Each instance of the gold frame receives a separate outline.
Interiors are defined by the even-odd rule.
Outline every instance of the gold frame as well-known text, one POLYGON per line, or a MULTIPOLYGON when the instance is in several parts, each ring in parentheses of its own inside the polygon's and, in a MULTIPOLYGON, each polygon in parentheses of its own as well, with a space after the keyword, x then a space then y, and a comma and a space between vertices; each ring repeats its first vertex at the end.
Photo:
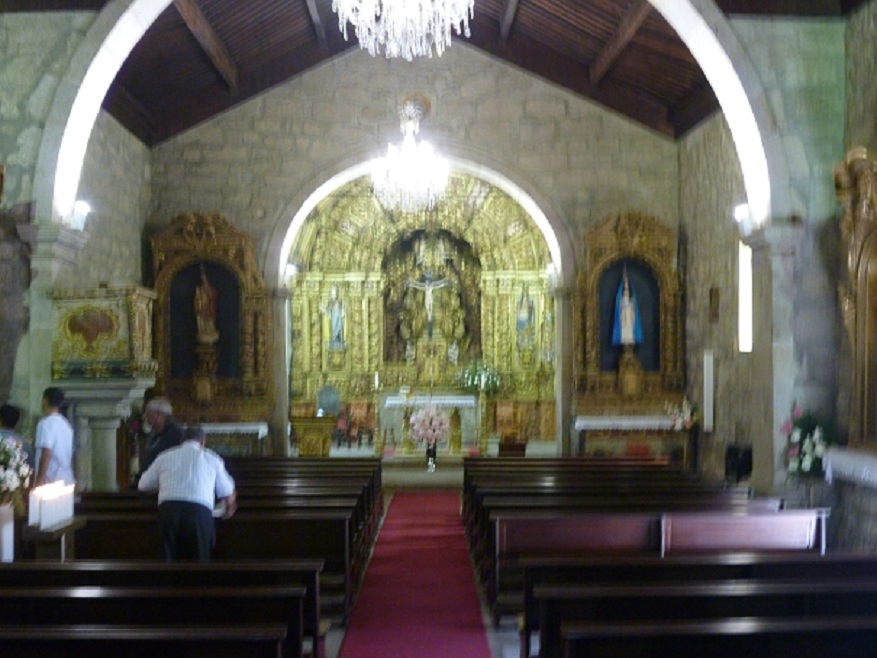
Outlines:
POLYGON ((640 213, 618 213, 607 218, 585 236, 585 265, 577 280, 574 303, 575 357, 573 363, 577 395, 577 414, 663 413, 666 402, 674 403, 680 399, 684 388, 684 324, 682 316, 682 297, 680 276, 676 268, 677 241, 675 232, 653 217, 640 213), (626 373, 623 382, 617 372, 600 371, 599 358, 600 352, 598 284, 605 270, 620 259, 637 259, 649 266, 656 277, 660 292, 660 369, 655 372, 626 373), (633 387, 637 394, 630 395, 630 376, 640 378, 633 387))
POLYGON ((877 411, 873 402, 877 393, 877 205, 877 197, 874 186, 877 175, 877 158, 864 147, 855 147, 848 152, 843 162, 835 168, 836 195, 844 210, 840 226, 843 240, 847 247, 847 278, 839 284, 839 296, 850 347, 851 392, 849 438, 850 444, 868 444, 873 449, 877 440, 877 411))
POLYGON ((255 263, 253 240, 219 214, 186 213, 176 216, 152 238, 153 270, 157 295, 155 307, 155 342, 158 361, 157 387, 169 397, 174 406, 175 414, 182 419, 209 422, 255 421, 270 418, 274 403, 272 364, 273 322, 270 294, 255 263), (169 296, 171 284, 178 272, 195 263, 210 260, 225 268, 238 279, 240 294, 240 377, 218 379, 214 396, 207 402, 196 399, 196 386, 191 378, 170 378, 171 369, 169 296))

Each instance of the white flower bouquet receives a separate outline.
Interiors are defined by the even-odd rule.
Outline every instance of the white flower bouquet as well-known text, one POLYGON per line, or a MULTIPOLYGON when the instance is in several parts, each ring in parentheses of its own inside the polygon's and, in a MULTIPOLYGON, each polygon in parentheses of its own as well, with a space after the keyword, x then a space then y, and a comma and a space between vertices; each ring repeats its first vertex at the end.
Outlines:
POLYGON ((448 439, 450 432, 450 419, 447 413, 430 404, 416 410, 410 417, 410 428, 409 435, 411 439, 418 443, 425 443, 429 446, 448 439))
POLYGON ((27 462, 27 457, 23 448, 17 440, 8 437, 0 439, 0 503, 12 503, 17 514, 24 515, 24 491, 28 485, 32 469, 27 462))

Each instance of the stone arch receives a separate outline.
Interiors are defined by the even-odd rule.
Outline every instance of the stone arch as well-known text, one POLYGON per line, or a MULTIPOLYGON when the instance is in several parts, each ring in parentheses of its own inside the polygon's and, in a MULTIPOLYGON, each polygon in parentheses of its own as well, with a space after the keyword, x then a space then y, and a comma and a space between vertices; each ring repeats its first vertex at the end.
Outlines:
POLYGON ((787 159, 779 138, 773 128, 775 124, 765 90, 744 49, 726 19, 713 0, 649 0, 675 30, 701 66, 720 104, 731 131, 741 166, 753 224, 758 227, 769 223, 772 217, 792 214, 787 159))

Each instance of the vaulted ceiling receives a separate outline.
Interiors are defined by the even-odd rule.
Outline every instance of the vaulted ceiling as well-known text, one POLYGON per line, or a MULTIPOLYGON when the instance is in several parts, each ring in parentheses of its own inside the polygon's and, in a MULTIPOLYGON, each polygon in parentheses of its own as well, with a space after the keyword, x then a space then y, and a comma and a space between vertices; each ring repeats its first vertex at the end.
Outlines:
MULTIPOLYGON (((174 0, 153 24, 125 61, 104 101, 104 107, 147 145, 154 145, 358 45, 342 38, 330 0, 174 0)), ((646 0, 476 0, 469 44, 604 106, 658 132, 675 138, 682 135, 718 109, 718 103, 699 65, 673 29, 646 0)), ((844 16, 867 0, 717 0, 716 5, 728 15, 784 15, 830 17, 844 16)), ((0 0, 0 11, 43 11, 102 8, 109 0, 0 0)))

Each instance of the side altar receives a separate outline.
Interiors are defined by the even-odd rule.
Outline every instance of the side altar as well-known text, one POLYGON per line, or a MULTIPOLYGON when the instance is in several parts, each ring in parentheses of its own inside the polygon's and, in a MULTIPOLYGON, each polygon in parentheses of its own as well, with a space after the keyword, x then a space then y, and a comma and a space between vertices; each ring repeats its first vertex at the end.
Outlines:
POLYGON ((621 416, 577 416, 572 427, 577 434, 577 455, 607 456, 654 455, 665 456, 672 462, 693 470, 697 462, 697 434, 696 425, 689 428, 681 427, 668 415, 639 415, 621 416))
POLYGON ((420 394, 408 395, 401 392, 387 395, 382 400, 380 417, 379 434, 385 446, 411 447, 408 441, 408 419, 415 410, 428 405, 432 405, 447 412, 451 421, 451 432, 447 443, 437 445, 439 449, 455 454, 478 447, 480 420, 477 398, 473 395, 458 393, 448 393, 425 395, 420 394))

